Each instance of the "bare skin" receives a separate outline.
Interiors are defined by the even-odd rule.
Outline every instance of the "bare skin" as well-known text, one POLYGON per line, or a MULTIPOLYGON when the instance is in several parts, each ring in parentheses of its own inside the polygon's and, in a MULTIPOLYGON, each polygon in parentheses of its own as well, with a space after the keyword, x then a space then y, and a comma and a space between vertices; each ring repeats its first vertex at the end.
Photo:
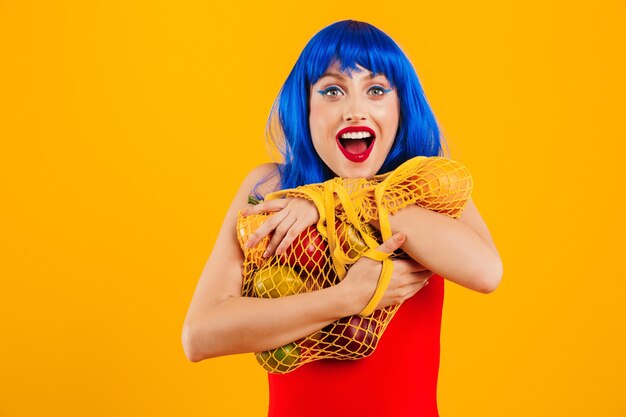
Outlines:
MULTIPOLYGON (((254 184, 275 167, 272 163, 253 170, 244 181, 231 204, 213 249, 199 280, 183 326, 183 347, 188 358, 194 362, 213 357, 241 353, 262 351, 278 347, 310 334, 343 317, 359 313, 374 293, 382 265, 368 258, 362 258, 353 265, 342 282, 335 286, 317 291, 273 299, 241 297, 243 254, 236 238, 236 224, 237 212, 247 207, 247 198, 254 184)), ((432 273, 416 262, 409 260, 394 260, 394 271, 388 287, 376 309, 397 304, 411 297, 423 287, 432 273)), ((400 240, 389 239, 378 249, 390 253, 404 244, 405 236, 400 233, 400 240)), ((270 190, 277 185, 268 182, 267 186, 270 190)), ((260 190, 263 194, 269 190, 260 190)))
MULTIPOLYGON (((274 164, 266 164, 252 171, 240 188, 226 216, 212 253, 201 275, 184 324, 183 345, 188 358, 195 362, 212 357, 272 349, 308 335, 343 317, 359 313, 374 293, 381 269, 380 263, 363 257, 352 266, 341 284, 323 290, 274 299, 265 299, 241 297, 243 255, 235 233, 237 212, 247 208, 248 214, 263 211, 262 207, 247 205, 247 198, 254 184, 263 176, 275 169, 274 164)), ((390 253, 400 247, 414 259, 394 260, 394 271, 389 285, 377 309, 401 303, 414 295, 427 284, 434 271, 450 280, 485 294, 495 289, 501 276, 499 257, 490 235, 475 206, 471 203, 458 221, 420 208, 399 211, 391 219, 392 230, 401 240, 388 239, 379 249, 390 253), (427 240, 423 238, 426 229, 431 234, 427 240)), ((285 221, 291 227, 282 229, 283 236, 290 234, 295 237, 302 230, 318 220, 310 212, 300 217, 308 221, 285 221)), ((261 194, 272 191, 277 187, 277 179, 264 184, 261 194)), ((306 212, 308 204, 293 204, 289 206, 306 212)), ((275 247, 289 243, 282 238, 274 243, 275 247)), ((274 207, 277 214, 281 211, 278 207, 274 207)), ((276 230, 281 222, 274 223, 276 230)), ((276 218, 288 219, 287 215, 276 218)))

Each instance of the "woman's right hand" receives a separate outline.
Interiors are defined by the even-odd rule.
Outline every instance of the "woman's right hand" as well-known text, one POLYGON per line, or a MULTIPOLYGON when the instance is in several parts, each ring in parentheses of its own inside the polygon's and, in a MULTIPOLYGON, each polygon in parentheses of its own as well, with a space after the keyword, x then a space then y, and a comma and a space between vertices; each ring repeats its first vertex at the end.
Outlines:
MULTIPOLYGON (((382 298, 376 307, 378 309, 401 303, 414 295, 426 285, 429 279, 434 273, 410 258, 393 260, 393 272, 388 286, 382 298)), ((340 284, 345 292, 353 310, 352 315, 360 313, 372 297, 376 289, 383 263, 362 256, 358 261, 353 264, 340 284)), ((397 233, 380 245, 378 249, 389 254, 403 246, 406 236, 402 233, 397 233)))

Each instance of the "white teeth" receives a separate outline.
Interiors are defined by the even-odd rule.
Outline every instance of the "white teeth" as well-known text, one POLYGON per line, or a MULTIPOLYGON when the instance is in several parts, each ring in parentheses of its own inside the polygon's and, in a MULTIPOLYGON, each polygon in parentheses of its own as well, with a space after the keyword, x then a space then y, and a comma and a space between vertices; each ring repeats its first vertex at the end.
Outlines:
POLYGON ((343 139, 359 139, 368 138, 372 136, 369 132, 361 131, 357 132, 350 132, 342 134, 341 137, 343 139))

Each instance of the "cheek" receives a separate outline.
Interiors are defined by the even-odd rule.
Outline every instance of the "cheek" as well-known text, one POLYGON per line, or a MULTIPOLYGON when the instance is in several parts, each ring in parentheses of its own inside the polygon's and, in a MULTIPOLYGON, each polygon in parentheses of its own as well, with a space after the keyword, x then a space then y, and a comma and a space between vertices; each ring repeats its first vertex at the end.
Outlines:
POLYGON ((323 120, 320 116, 319 112, 312 107, 309 116, 309 125, 312 142, 314 148, 318 154, 323 151, 324 141, 323 120))
POLYGON ((321 140, 325 138, 332 130, 332 113, 328 109, 321 106, 312 105, 310 110, 309 119, 309 124, 312 137, 315 140, 321 140))
POLYGON ((397 102, 393 104, 380 109, 379 119, 382 123, 382 127, 384 130, 384 134, 394 137, 397 131, 399 122, 399 106, 397 102))

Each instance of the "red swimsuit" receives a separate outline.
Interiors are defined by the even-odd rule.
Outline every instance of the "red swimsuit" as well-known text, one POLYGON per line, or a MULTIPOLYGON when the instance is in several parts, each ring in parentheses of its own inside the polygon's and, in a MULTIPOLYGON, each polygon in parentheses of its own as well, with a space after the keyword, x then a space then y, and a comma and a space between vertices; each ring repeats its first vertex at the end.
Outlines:
POLYGON ((268 417, 368 417, 372 416, 415 417, 438 417, 436 397, 439 364, 441 319, 444 291, 444 281, 439 275, 433 275, 429 280, 429 284, 412 297, 403 303, 391 321, 372 355, 363 359, 342 361, 329 359, 314 361, 284 375, 268 374, 270 396, 268 417))

